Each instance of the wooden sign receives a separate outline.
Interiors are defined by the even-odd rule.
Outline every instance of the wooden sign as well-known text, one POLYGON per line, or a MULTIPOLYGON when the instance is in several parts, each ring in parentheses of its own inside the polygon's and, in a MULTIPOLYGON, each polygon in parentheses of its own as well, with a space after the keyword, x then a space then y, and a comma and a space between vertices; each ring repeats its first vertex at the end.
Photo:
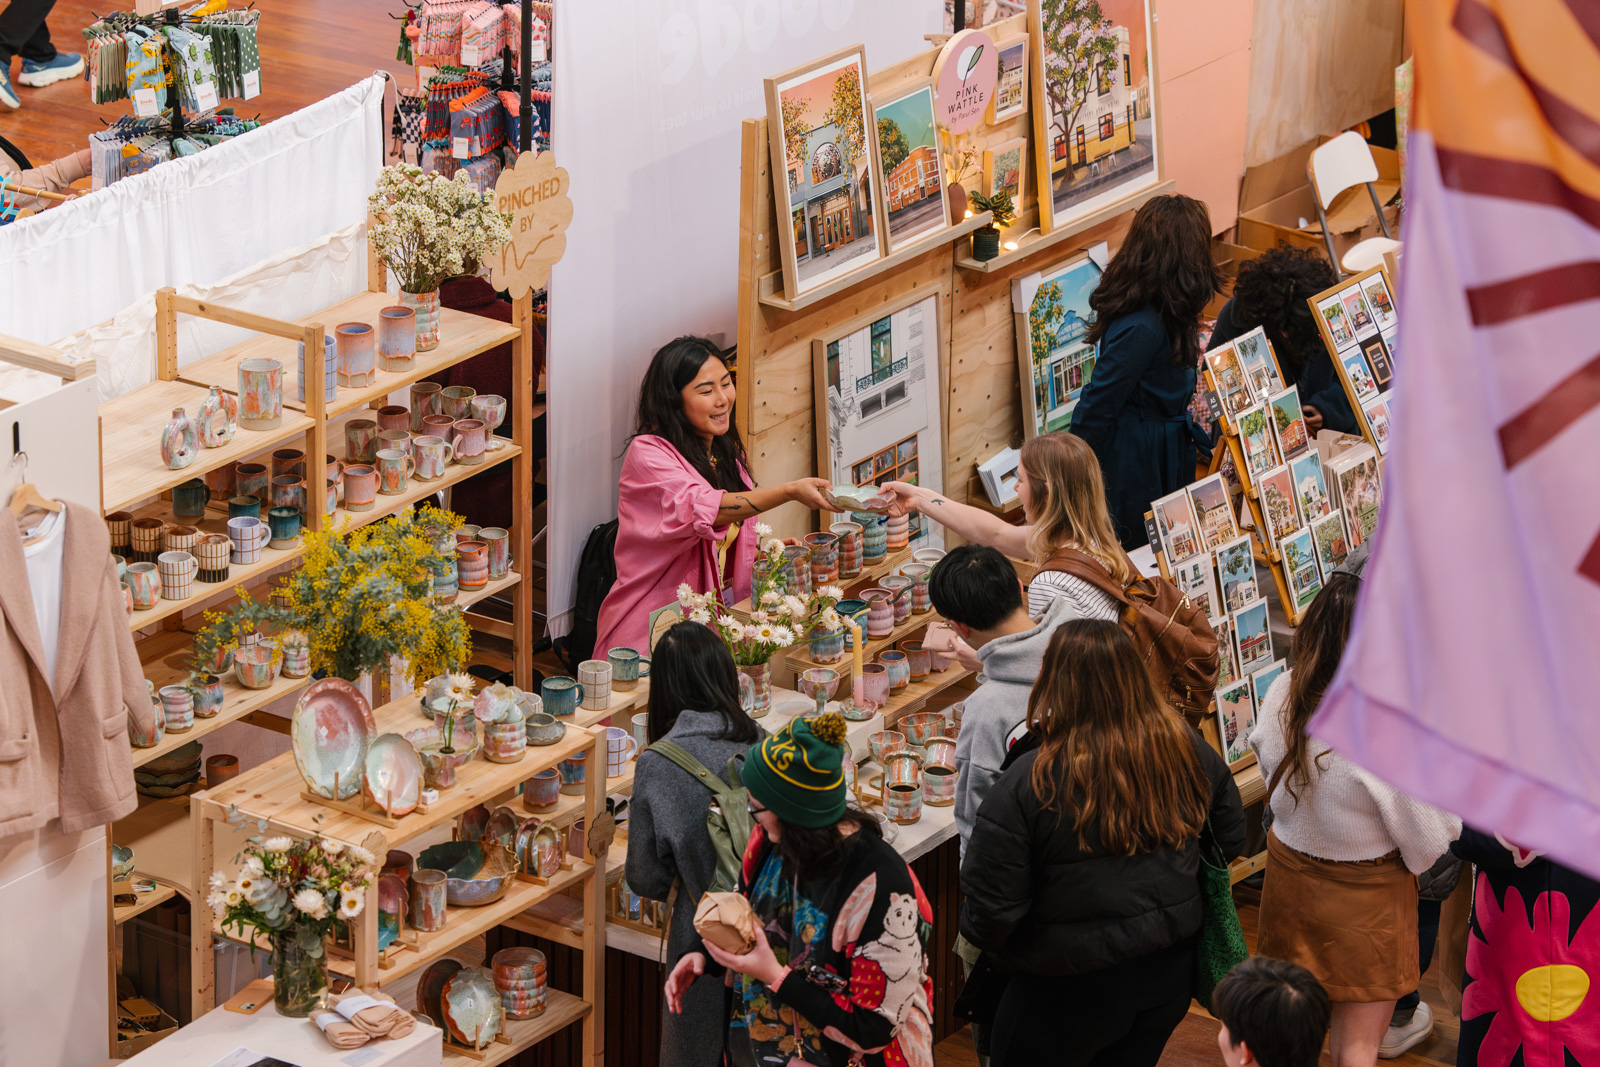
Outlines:
POLYGON ((512 214, 510 241, 503 247, 498 258, 489 258, 492 285, 516 298, 547 284, 552 266, 563 256, 567 245, 566 232, 573 215, 568 172, 556 165, 551 152, 530 152, 521 153, 514 167, 502 171, 495 185, 495 207, 512 214))
POLYGON ((985 119, 996 87, 998 75, 998 50, 993 40, 982 30, 969 29, 951 37, 942 50, 935 65, 935 82, 936 116, 938 124, 953 134, 963 134, 985 119))

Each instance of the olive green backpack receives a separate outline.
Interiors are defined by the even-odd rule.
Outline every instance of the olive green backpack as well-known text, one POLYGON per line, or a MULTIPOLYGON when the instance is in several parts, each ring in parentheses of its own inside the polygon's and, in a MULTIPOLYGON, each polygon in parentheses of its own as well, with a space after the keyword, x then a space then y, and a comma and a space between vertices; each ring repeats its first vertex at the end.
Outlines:
POLYGON ((753 831, 754 821, 748 810, 748 793, 740 784, 737 756, 729 759, 727 782, 718 777, 686 750, 674 742, 663 739, 650 744, 646 750, 660 754, 682 768, 714 794, 707 813, 707 829, 716 859, 715 875, 707 891, 738 892, 740 885, 743 854, 753 831))

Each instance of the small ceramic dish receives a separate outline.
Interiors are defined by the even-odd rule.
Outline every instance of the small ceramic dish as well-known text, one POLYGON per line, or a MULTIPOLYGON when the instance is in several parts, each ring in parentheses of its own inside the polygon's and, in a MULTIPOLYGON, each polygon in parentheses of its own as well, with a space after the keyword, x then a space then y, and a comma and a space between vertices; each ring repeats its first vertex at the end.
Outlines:
POLYGON ((457 841, 478 841, 483 835, 490 817, 490 810, 484 805, 480 804, 464 812, 458 817, 455 827, 457 841))
POLYGON ((478 1050, 492 1043, 504 1025, 504 1008, 490 972, 482 968, 463 968, 446 982, 442 991, 442 1016, 450 1034, 456 1041, 478 1050))
POLYGON ((118 881, 127 879, 133 872, 135 867, 133 850, 129 847, 113 844, 111 853, 112 861, 111 869, 112 879, 118 881))
POLYGON ((313 683, 300 698, 291 721, 291 741, 295 763, 308 789, 313 795, 326 799, 348 799, 361 790, 367 750, 376 731, 370 707, 364 695, 350 682, 336 678, 326 678, 313 683))
POLYGON ((528 717, 525 723, 527 745, 542 746, 558 743, 563 737, 566 731, 566 724, 553 716, 541 713, 534 713, 528 717))
POLYGON ((491 841, 504 848, 511 849, 514 845, 520 820, 518 815, 510 807, 503 806, 493 809, 484 831, 482 840, 486 848, 491 841))
POLYGON ((829 503, 843 511, 887 511, 893 498, 875 487, 852 485, 848 483, 839 483, 828 489, 823 490, 823 496, 829 503))
POLYGON ((364 761, 363 781, 367 796, 392 818, 407 815, 417 807, 423 786, 424 768, 416 750, 406 738, 394 733, 384 733, 373 739, 367 750, 364 761))
POLYGON ((168 753, 144 763, 138 770, 153 774, 166 774, 184 771, 200 766, 202 747, 200 741, 191 741, 168 753))

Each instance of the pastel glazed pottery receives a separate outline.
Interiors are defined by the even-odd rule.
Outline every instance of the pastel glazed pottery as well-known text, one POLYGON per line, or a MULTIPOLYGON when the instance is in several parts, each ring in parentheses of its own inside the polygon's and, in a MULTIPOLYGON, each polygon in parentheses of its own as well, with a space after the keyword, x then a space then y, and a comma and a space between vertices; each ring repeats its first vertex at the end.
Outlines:
POLYGON ((506 1018, 525 1019, 541 1014, 546 1009, 547 995, 547 970, 544 953, 529 947, 512 947, 499 950, 492 958, 491 965, 495 988, 499 993, 506 1018))
POLYGON ((384 872, 380 877, 378 884, 378 923, 379 931, 378 946, 380 953, 397 939, 406 922, 410 896, 407 886, 407 876, 384 872))
POLYGON ((453 423, 450 439, 455 449, 455 462, 471 465, 481 464, 487 446, 488 436, 487 428, 481 420, 468 418, 460 418, 453 423))
POLYGON ((786 546, 783 550, 783 572, 789 581, 790 591, 803 598, 809 594, 811 586, 810 549, 803 545, 798 546, 786 546))
POLYGON ((373 384, 376 379, 376 367, 375 332, 371 326, 365 323, 341 323, 334 328, 337 382, 342 387, 364 388, 373 384))
POLYGON ((191 687, 194 699, 194 710, 197 718, 211 718, 217 715, 222 708, 225 697, 223 683, 217 675, 206 674, 198 677, 191 687))
MULTIPOLYGON (((323 365, 324 403, 333 403, 337 394, 337 387, 335 363, 335 340, 331 334, 324 333, 324 358, 323 365)), ((307 375, 306 371, 304 341, 297 342, 297 363, 298 367, 297 390, 297 398, 303 405, 306 401, 307 375)))
POLYGON ((160 453, 163 461, 169 469, 181 469, 191 464, 196 457, 197 443, 195 427, 182 407, 172 409, 171 418, 162 431, 160 438, 160 453))
POLYGON ((346 460, 350 463, 371 463, 377 448, 377 436, 379 428, 376 422, 370 419, 352 419, 345 423, 344 430, 346 449, 346 460))
POLYGON ((926 679, 930 673, 932 654, 924 648, 922 642, 907 640, 900 643, 900 648, 906 655, 909 668, 911 681, 921 681, 926 679))
POLYGON ((400 303, 414 312, 416 344, 414 349, 418 352, 430 351, 439 345, 439 321, 441 316, 438 289, 422 293, 400 292, 400 303))
POLYGON ((838 483, 831 488, 823 491, 824 498, 836 508, 842 511, 883 511, 889 507, 891 500, 876 486, 858 486, 847 483, 838 483))
POLYGON ((107 515, 105 521, 110 536, 111 548, 114 553, 125 553, 131 543, 131 529, 134 516, 132 512, 126 511, 117 511, 107 515))
POLYGON ((213 384, 209 388, 207 397, 201 407, 198 418, 200 441, 207 448, 218 448, 232 440, 237 426, 238 400, 231 395, 222 393, 219 386, 213 384))
MULTIPOLYGON (((411 875, 411 923, 418 931, 431 932, 444 929, 448 905, 445 871, 419 868, 411 875)), ((419 985, 419 996, 428 981, 429 973, 424 973, 423 983, 419 985)), ((453 964, 458 970, 461 966, 456 960, 443 960, 439 963, 453 964)), ((429 1017, 438 1020, 438 1015, 434 1014, 429 1017)))
POLYGON ((574 714, 583 695, 583 687, 573 678, 566 676, 550 676, 541 681, 540 694, 545 712, 557 718, 574 714))
POLYGON ((892 822, 903 824, 915 823, 920 818, 922 806, 921 769, 918 759, 906 752, 897 752, 889 755, 883 764, 881 800, 886 814, 892 822))
POLYGON ((412 458, 400 449, 384 448, 377 451, 374 466, 378 474, 379 483, 378 492, 387 495, 400 495, 408 489, 408 478, 414 466, 412 458))
POLYGON ((300 509, 290 506, 274 506, 268 512, 268 522, 270 533, 269 547, 276 549, 285 549, 293 547, 299 538, 301 526, 302 514, 300 509))
POLYGON ((910 682, 910 669, 906 653, 896 650, 887 650, 879 654, 879 661, 887 670, 891 692, 897 692, 905 687, 910 682))
POLYGON ((882 766, 888 755, 906 750, 907 740, 904 734, 891 730, 883 730, 869 736, 869 746, 873 760, 882 766))
POLYGON ((160 596, 161 582, 160 571, 156 563, 148 562, 137 562, 129 565, 126 582, 132 598, 134 610, 138 611, 152 609, 160 596))
POLYGON ((387 405, 377 409, 375 416, 376 423, 380 430, 398 430, 409 434, 411 427, 411 410, 402 405, 387 405))
POLYGON ((919 712, 902 716, 897 725, 899 731, 903 733, 909 745, 921 747, 934 737, 943 736, 945 725, 943 712, 919 712))
POLYGON ((568 795, 583 795, 585 788, 587 753, 581 753, 560 762, 557 767, 561 780, 560 793, 568 795))
POLYGON ((924 804, 931 806, 945 806, 954 805, 958 775, 956 769, 951 766, 930 764, 922 769, 922 797, 924 804))
POLYGON ((422 421, 425 416, 439 413, 439 395, 444 387, 434 382, 419 381, 410 385, 410 408, 411 412, 410 429, 414 432, 420 432, 423 425, 422 421))
POLYGON ((930 564, 910 563, 901 567, 902 577, 912 580, 910 612, 917 614, 925 614, 931 610, 931 599, 929 589, 929 580, 932 568, 930 564))
POLYGON ((376 343, 378 356, 383 370, 392 372, 407 370, 412 364, 416 350, 416 314, 413 308, 405 306, 390 306, 380 309, 376 343))
POLYGON ((414 810, 419 802, 424 776, 423 766, 415 750, 405 738, 395 733, 383 733, 372 739, 365 753, 362 780, 366 795, 390 817, 400 817, 414 810))
POLYGON ((376 440, 376 452, 385 449, 393 449, 401 451, 409 456, 413 455, 413 448, 412 437, 408 431, 401 429, 380 429, 376 440))
POLYGON ((483 723, 483 752, 486 759, 496 763, 513 763, 522 759, 527 748, 526 725, 525 721, 483 723))
POLYGON ((753 700, 748 712, 753 719, 763 717, 770 711, 772 704, 772 684, 770 662, 737 666, 737 671, 751 682, 753 700))
POLYGON ((281 423, 283 407, 283 368, 279 360, 252 356, 241 361, 238 369, 239 427, 250 430, 267 430, 275 428, 281 423))
POLYGON ((271 453, 271 464, 274 481, 279 477, 287 476, 302 479, 306 477, 306 457, 303 450, 295 448, 280 448, 271 453))
POLYGON ((626 770, 627 764, 638 755, 638 744, 629 730, 614 726, 606 727, 606 765, 608 778, 620 777, 626 770))
POLYGON ((832 699, 840 678, 839 671, 827 668, 812 668, 800 672, 796 677, 796 686, 799 692, 815 699, 818 714, 822 713, 827 701, 832 699))
POLYGON ((535 775, 524 784, 524 807, 534 811, 543 811, 555 806, 559 800, 561 779, 557 769, 549 768, 535 775))
POLYGON ((853 522, 838 522, 830 525, 829 530, 838 540, 838 566, 840 578, 855 578, 861 573, 863 558, 863 530, 860 524, 853 522))
POLYGON ((556 743, 564 737, 566 730, 566 723, 540 711, 526 717, 524 721, 525 732, 528 745, 543 746, 556 743))
POLYGON ((891 575, 880 579, 879 587, 888 590, 893 596, 893 619, 895 626, 904 622, 910 617, 912 600, 911 589, 914 583, 909 577, 891 575))
POLYGON ((296 766, 309 791, 314 795, 326 799, 349 799, 362 788, 364 765, 375 729, 369 703, 359 689, 343 679, 327 678, 311 684, 297 702, 291 722, 291 742, 296 766))
POLYGON ((887 516, 887 548, 891 551, 902 549, 909 545, 909 516, 904 515, 898 516, 887 516))
POLYGON ((912 551, 912 557, 915 562, 927 565, 931 567, 937 564, 946 555, 945 550, 939 549, 925 548, 912 551))
POLYGON ((888 668, 883 663, 867 663, 862 667, 861 678, 865 703, 872 708, 882 708, 887 705, 891 690, 888 668))
POLYGON ((611 670, 609 662, 605 660, 588 659, 578 663, 578 678, 584 691, 581 705, 584 710, 603 710, 609 707, 611 702, 611 670))
POLYGON ((458 581, 461 589, 475 589, 484 587, 488 581, 488 546, 479 540, 457 541, 456 548, 458 581))
POLYGON ((887 556, 887 531, 884 515, 863 511, 855 511, 851 513, 852 520, 861 525, 863 529, 863 563, 869 565, 880 561, 887 556))
POLYGON ((240 516, 228 519, 228 528, 233 547, 230 554, 232 562, 236 564, 253 564, 259 561, 262 548, 266 545, 270 537, 270 527, 258 517, 240 516))
POLYGON ((439 412, 456 421, 471 417, 471 402, 476 393, 474 388, 463 386, 451 386, 443 389, 440 395, 439 412))
POLYGON ((197 544, 201 536, 199 529, 193 525, 181 524, 175 524, 164 528, 162 538, 162 546, 164 551, 189 551, 197 544))
POLYGON ((178 550, 161 553, 158 559, 161 581, 161 595, 164 600, 182 600, 193 594, 193 582, 197 572, 197 562, 192 554, 187 551, 178 550))
POLYGON ((168 732, 176 733, 186 731, 194 725, 194 703, 193 694, 187 686, 179 685, 170 685, 161 688, 159 694, 168 732))
POLYGON ((228 503, 228 518, 243 517, 259 518, 260 512, 260 501, 253 495, 240 495, 229 498, 228 503))
POLYGON ((352 512, 362 512, 370 510, 374 507, 380 478, 375 467, 364 463, 353 463, 345 468, 344 476, 345 510, 352 512))
POLYGON ((273 509, 282 507, 291 508, 303 515, 306 510, 307 499, 306 494, 306 485, 303 477, 288 473, 273 477, 271 488, 271 504, 273 509))
POLYGON ((233 665, 237 681, 242 687, 252 689, 265 689, 272 685, 278 674, 280 659, 277 646, 266 642, 260 642, 254 645, 242 647, 235 651, 233 665))
POLYGON ((809 653, 812 660, 821 663, 833 663, 839 661, 843 656, 846 640, 846 631, 842 626, 831 630, 818 626, 812 628, 809 634, 809 653))
POLYGON ((926 766, 938 766, 955 767, 956 740, 942 733, 929 738, 924 745, 924 758, 926 766))
POLYGON ((174 517, 185 520, 195 520, 204 517, 206 507, 211 498, 211 490, 204 480, 195 478, 176 486, 171 490, 174 517))
POLYGON ((442 437, 431 435, 419 435, 413 439, 416 477, 422 480, 433 480, 443 475, 446 469, 454 460, 454 450, 452 445, 442 437))
POLYGON ((867 636, 875 639, 889 636, 893 632, 895 611, 892 592, 881 588, 873 588, 864 591, 860 596, 868 603, 867 636))
POLYGON ((468 410, 469 416, 483 422, 491 433, 502 425, 507 409, 507 402, 504 397, 491 394, 474 395, 469 402, 468 410))
POLYGON ((803 544, 809 549, 811 571, 810 576, 813 587, 830 584, 839 579, 839 553, 837 536, 831 533, 810 533, 803 538, 803 544))
POLYGON ((419 433, 442 437, 447 440, 452 440, 455 420, 446 415, 435 412, 423 416, 419 433))
POLYGON ((497 581, 506 578, 509 572, 510 554, 509 531, 502 528, 489 527, 480 530, 478 540, 487 545, 488 580, 497 581))

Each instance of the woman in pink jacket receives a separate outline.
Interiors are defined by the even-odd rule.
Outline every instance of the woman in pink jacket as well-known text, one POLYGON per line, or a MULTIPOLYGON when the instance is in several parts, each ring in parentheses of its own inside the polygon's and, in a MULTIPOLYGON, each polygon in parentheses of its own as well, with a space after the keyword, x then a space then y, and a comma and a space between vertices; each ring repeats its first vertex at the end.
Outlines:
POLYGON ((648 648, 648 613, 675 602, 682 583, 701 593, 718 592, 729 605, 749 597, 756 540, 753 517, 793 500, 813 509, 833 510, 821 495, 830 483, 820 478, 804 478, 773 487, 756 488, 748 474, 743 444, 732 418, 735 396, 733 378, 711 340, 682 336, 656 352, 641 385, 636 431, 629 443, 619 482, 618 527, 615 549, 617 578, 599 613, 595 655, 602 657, 613 647, 648 648))

